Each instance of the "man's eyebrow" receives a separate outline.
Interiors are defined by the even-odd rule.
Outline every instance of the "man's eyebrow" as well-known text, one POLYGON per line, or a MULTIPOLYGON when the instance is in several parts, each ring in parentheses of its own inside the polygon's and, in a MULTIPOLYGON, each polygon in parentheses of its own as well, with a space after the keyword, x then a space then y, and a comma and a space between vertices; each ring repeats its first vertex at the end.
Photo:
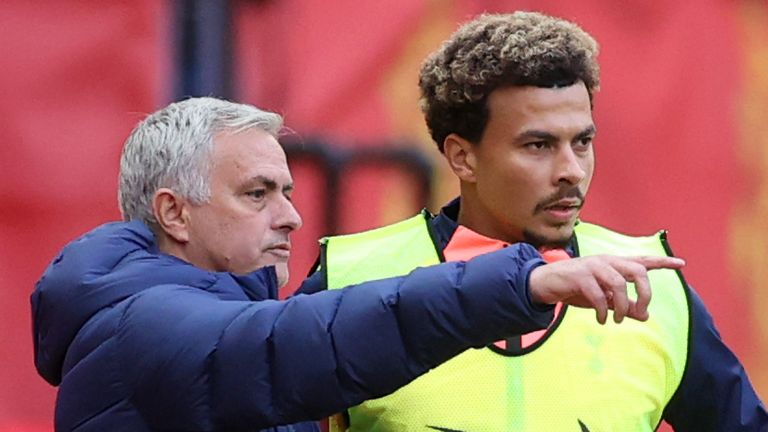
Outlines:
POLYGON ((597 133, 596 129, 594 125, 591 125, 587 127, 582 131, 576 135, 575 139, 577 140, 593 136, 597 133))
POLYGON ((260 175, 256 175, 258 176, 251 177, 247 183, 255 185, 257 184, 262 185, 269 190, 273 190, 277 189, 277 183, 274 179, 260 175))
POLYGON ((533 130, 527 130, 518 135, 518 140, 522 140, 529 139, 533 138, 542 140, 551 141, 557 140, 557 136, 547 131, 531 129, 533 130))
MULTIPOLYGON (((252 182, 257 183, 263 184, 265 188, 271 191, 278 189, 278 182, 272 178, 267 177, 262 175, 258 175, 252 178, 252 182)), ((294 190, 294 183, 292 182, 283 186, 281 189, 283 193, 290 192, 294 190)))
MULTIPOLYGON (((541 130, 532 129, 524 131, 518 136, 518 140, 532 139, 538 139, 548 141, 554 141, 558 139, 556 135, 551 133, 547 131, 541 130)), ((591 136, 596 133, 596 129, 594 125, 589 125, 575 136, 576 140, 591 136)))

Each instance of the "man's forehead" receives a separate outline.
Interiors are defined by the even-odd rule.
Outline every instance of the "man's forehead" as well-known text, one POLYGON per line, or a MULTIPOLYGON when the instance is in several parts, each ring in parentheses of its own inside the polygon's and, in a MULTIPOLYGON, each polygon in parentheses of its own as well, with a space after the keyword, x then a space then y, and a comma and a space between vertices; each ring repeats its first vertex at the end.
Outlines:
POLYGON ((489 97, 489 106, 492 111, 525 111, 529 110, 538 111, 546 111, 566 106, 591 111, 590 97, 585 85, 581 81, 567 87, 508 86, 493 91, 489 97))
POLYGON ((267 132, 257 128, 253 128, 241 131, 230 131, 226 130, 218 132, 214 137, 214 154, 223 157, 230 157, 239 158, 252 157, 265 160, 285 162, 285 152, 275 137, 267 132))
POLYGON ((519 86, 504 88, 493 92, 489 101, 490 114, 489 121, 496 123, 517 135, 527 134, 538 131, 544 131, 555 134, 580 134, 588 131, 593 132, 594 126, 591 107, 587 91, 583 84, 576 84, 566 88, 546 88, 527 86, 519 86))
POLYGON ((234 133, 222 133, 216 136, 212 158, 214 165, 221 165, 223 169, 243 171, 245 177, 254 177, 261 175, 272 177, 281 177, 280 171, 286 171, 281 176, 290 175, 284 150, 275 138, 267 133, 256 129, 234 133))

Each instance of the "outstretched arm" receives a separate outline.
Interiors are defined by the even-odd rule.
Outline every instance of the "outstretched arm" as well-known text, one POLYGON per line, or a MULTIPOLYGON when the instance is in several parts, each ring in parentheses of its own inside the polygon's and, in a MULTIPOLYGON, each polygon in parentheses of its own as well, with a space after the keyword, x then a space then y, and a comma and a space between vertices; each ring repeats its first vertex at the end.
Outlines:
POLYGON ((551 308, 533 309, 525 290, 527 274, 541 262, 534 248, 524 245, 485 255, 466 263, 452 263, 414 270, 409 276, 360 284, 351 288, 297 296, 286 301, 265 300, 257 302, 223 301, 199 289, 176 286, 159 286, 136 295, 123 314, 118 332, 124 348, 120 355, 122 380, 135 390, 135 400, 146 419, 157 429, 177 429, 214 425, 229 430, 264 427, 320 418, 366 400, 390 393, 435 366, 470 347, 480 347, 507 336, 544 328, 552 318, 551 308))
MULTIPOLYGON (((529 276, 541 271, 543 277, 554 268, 559 276, 530 281, 532 292, 556 293, 545 300, 577 301, 572 285, 589 286, 584 280, 600 280, 599 273, 612 266, 609 259, 575 259, 568 265, 544 264, 531 245, 520 244, 461 263, 450 263, 418 269, 403 277, 370 282, 344 289, 297 296, 286 301, 267 300, 256 302, 223 301, 198 289, 173 286, 158 287, 138 294, 123 314, 119 336, 125 349, 120 357, 123 380, 135 389, 135 400, 146 419, 157 428, 182 429, 192 425, 213 425, 233 430, 265 427, 321 418, 369 399, 386 395, 468 348, 485 346, 493 341, 547 327, 552 318, 552 308, 533 306, 527 289, 529 276)), ((626 278, 616 284, 626 289, 626 278)))

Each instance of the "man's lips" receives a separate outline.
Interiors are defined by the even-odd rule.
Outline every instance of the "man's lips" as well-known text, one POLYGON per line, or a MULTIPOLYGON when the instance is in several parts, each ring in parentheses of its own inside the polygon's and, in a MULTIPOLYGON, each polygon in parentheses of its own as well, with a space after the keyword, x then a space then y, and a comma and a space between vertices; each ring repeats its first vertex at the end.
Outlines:
POLYGON ((533 213, 534 215, 541 212, 564 211, 576 209, 577 210, 583 206, 584 202, 584 198, 582 192, 576 187, 571 187, 570 189, 558 191, 558 193, 552 195, 535 206, 533 213))
POLYGON ((582 200, 578 199, 562 199, 550 204, 543 206, 544 211, 555 210, 562 210, 577 209, 581 208, 582 204, 583 204, 582 200))
POLYGON ((542 210, 547 216, 561 222, 566 222, 574 218, 583 203, 580 199, 563 199, 544 206, 542 210))
POLYGON ((281 244, 272 245, 265 249, 265 253, 266 252, 270 253, 279 257, 288 258, 290 255, 291 246, 287 243, 279 243, 281 244))

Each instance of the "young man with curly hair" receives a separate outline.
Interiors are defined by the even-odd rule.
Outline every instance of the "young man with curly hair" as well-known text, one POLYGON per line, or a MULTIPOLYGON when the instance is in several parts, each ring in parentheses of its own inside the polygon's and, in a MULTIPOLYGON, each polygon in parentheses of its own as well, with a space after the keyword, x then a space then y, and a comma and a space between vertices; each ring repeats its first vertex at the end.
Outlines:
MULTIPOLYGON (((663 232, 647 237, 630 237, 578 219, 593 175, 595 126, 592 116, 593 99, 599 85, 598 46, 593 38, 573 23, 537 13, 519 12, 505 15, 484 15, 464 25, 425 61, 420 76, 421 104, 431 134, 460 183, 460 196, 435 216, 426 213, 375 231, 324 239, 321 274, 328 288, 333 289, 376 277, 397 276, 423 264, 463 260, 519 242, 534 244, 548 261, 602 254, 633 255, 672 255, 663 232)), ((614 323, 605 323, 605 315, 598 315, 599 326, 588 310, 571 307, 541 292, 530 293, 533 309, 550 313, 549 328, 505 339, 484 348, 468 350, 388 396, 366 402, 331 420, 333 429, 389 431, 653 431, 664 419, 679 431, 768 431, 768 415, 755 393, 741 364, 719 337, 709 313, 679 271, 659 270, 647 273, 654 291, 647 315, 618 324, 626 313, 632 316, 634 295, 606 290, 602 281, 621 279, 624 269, 616 268, 605 272, 592 289, 613 312, 614 323)), ((430 320, 438 322, 445 318, 436 313, 430 320)))

